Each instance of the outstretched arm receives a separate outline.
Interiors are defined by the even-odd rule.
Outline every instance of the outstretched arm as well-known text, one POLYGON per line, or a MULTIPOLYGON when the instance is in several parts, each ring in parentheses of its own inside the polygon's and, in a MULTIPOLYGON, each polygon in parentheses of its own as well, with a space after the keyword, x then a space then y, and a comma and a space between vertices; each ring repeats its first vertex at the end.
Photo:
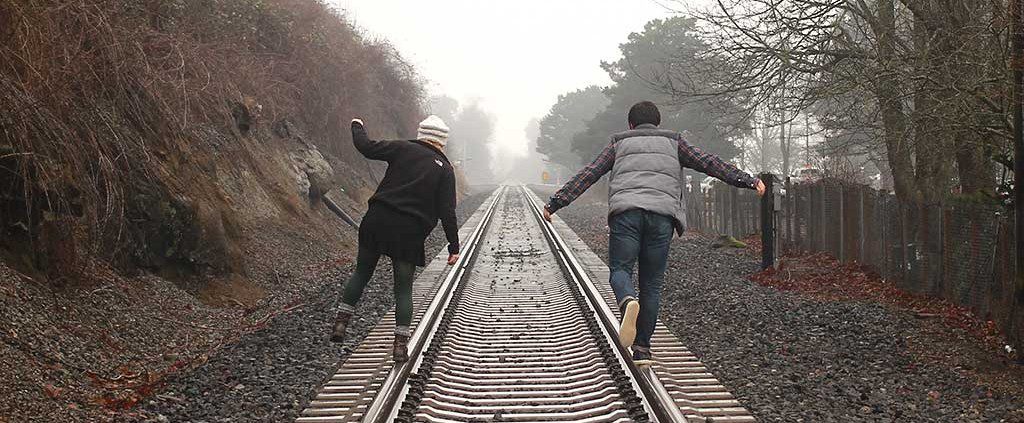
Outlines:
POLYGON ((593 162, 582 169, 560 189, 551 197, 545 209, 548 214, 557 212, 557 210, 568 205, 577 198, 613 167, 615 158, 615 154, 614 143, 609 143, 593 162))
POLYGON ((693 169, 719 179, 731 185, 742 188, 757 189, 761 192, 760 180, 739 169, 733 165, 712 154, 704 152, 698 148, 687 143, 680 134, 677 139, 679 156, 681 166, 693 169))
POLYGON ((359 152, 369 159, 386 161, 391 159, 401 146, 401 143, 389 141, 374 141, 369 138, 363 123, 360 119, 353 119, 351 125, 352 137, 354 145, 359 152))
POLYGON ((460 247, 456 209, 457 202, 456 197, 456 185, 453 171, 449 168, 444 177, 437 191, 438 198, 436 200, 438 205, 441 222, 448 242, 449 260, 449 264, 453 264, 457 259, 460 252, 460 247))

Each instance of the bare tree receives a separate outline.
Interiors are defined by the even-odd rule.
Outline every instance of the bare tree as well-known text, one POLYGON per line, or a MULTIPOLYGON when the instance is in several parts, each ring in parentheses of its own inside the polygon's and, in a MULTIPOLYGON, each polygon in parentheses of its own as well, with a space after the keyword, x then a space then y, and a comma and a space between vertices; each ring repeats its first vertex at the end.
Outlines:
MULTIPOLYGON (((819 120, 832 123, 829 135, 858 134, 848 140, 863 144, 849 148, 864 150, 875 148, 870 155, 887 163, 878 167, 890 170, 896 193, 904 199, 937 201, 956 186, 965 192, 987 192, 995 187, 996 166, 988 157, 1009 148, 1010 128, 1006 90, 1009 85, 1008 48, 1005 15, 1006 0, 971 0, 959 2, 920 0, 718 0, 712 9, 695 13, 701 18, 701 38, 709 45, 704 60, 672 63, 652 82, 679 98, 737 99, 752 112, 763 106, 775 111, 784 126, 805 111, 812 111, 819 120), (690 83, 696 79, 717 81, 711 85, 690 83)), ((782 136, 779 145, 785 148, 786 137, 782 136)))

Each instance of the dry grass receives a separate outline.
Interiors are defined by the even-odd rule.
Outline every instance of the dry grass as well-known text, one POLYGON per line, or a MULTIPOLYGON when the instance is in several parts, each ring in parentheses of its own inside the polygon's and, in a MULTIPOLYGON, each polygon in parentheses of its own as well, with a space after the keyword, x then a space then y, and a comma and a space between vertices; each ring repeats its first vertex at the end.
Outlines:
POLYGON ((232 113, 242 104, 263 123, 290 120, 324 151, 344 159, 356 156, 347 137, 348 117, 357 114, 394 133, 413 127, 420 113, 421 89, 415 73, 387 44, 366 39, 340 15, 317 0, 0 0, 0 213, 0 234, 22 227, 31 250, 38 251, 40 221, 71 216, 91 252, 113 258, 147 247, 146 235, 133 230, 137 221, 153 218, 145 210, 148 204, 164 202, 215 182, 202 178, 209 156, 242 153, 256 143, 239 142, 248 132, 237 125, 232 113))

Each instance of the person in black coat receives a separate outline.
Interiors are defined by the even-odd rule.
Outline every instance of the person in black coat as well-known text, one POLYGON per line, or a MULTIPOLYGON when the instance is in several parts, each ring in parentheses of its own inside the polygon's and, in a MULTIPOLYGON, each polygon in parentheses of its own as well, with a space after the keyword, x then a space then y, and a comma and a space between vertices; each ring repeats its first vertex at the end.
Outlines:
POLYGON ((456 191, 454 170, 444 152, 449 130, 443 121, 434 115, 420 123, 417 139, 409 141, 375 141, 370 139, 361 119, 353 119, 351 126, 354 145, 361 154, 370 159, 387 161, 388 168, 375 193, 368 201, 369 207, 360 224, 356 268, 344 289, 343 300, 331 337, 332 341, 341 342, 363 291, 373 274, 380 257, 386 255, 392 259, 396 302, 396 325, 393 357, 396 363, 408 360, 407 344, 411 335, 410 326, 412 318, 412 283, 416 266, 426 266, 424 241, 440 219, 448 242, 448 264, 453 265, 458 259, 460 249, 456 213, 456 191))

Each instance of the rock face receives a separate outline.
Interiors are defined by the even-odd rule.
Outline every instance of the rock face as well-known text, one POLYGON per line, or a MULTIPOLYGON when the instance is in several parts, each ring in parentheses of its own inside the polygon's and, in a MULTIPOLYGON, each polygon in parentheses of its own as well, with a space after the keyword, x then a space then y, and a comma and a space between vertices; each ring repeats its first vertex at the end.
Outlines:
POLYGON ((228 232, 229 222, 219 209, 205 202, 197 202, 195 206, 196 214, 196 221, 193 226, 194 234, 192 238, 196 241, 196 245, 190 251, 189 262, 198 263, 222 273, 229 272, 237 272, 241 269, 242 253, 239 247, 230 238, 228 232))
POLYGON ((309 148, 303 148, 292 151, 290 157, 294 163, 294 170, 296 174, 296 182, 300 193, 311 197, 318 198, 330 192, 334 187, 334 170, 315 146, 308 145, 309 148))
POLYGON ((227 234, 228 223, 218 208, 204 201, 191 199, 181 196, 167 198, 154 196, 139 206, 142 213, 137 219, 135 234, 139 237, 136 241, 137 248, 132 252, 137 266, 167 275, 222 274, 238 270, 241 259, 241 252, 227 234))
POLYGON ((248 135, 250 131, 258 122, 262 112, 262 106, 257 102, 255 98, 248 96, 244 96, 242 101, 234 103, 232 107, 232 116, 235 121, 236 127, 241 135, 248 135))
POLYGON ((282 120, 273 125, 273 134, 290 142, 288 149, 297 188, 300 194, 315 198, 325 195, 335 187, 335 172, 324 156, 316 146, 306 140, 288 120, 282 120))
POLYGON ((56 281, 59 286, 75 282, 74 279, 80 275, 80 266, 76 242, 73 231, 74 227, 72 219, 63 219, 50 217, 43 222, 41 229, 41 240, 44 245, 47 274, 51 281, 56 281))

